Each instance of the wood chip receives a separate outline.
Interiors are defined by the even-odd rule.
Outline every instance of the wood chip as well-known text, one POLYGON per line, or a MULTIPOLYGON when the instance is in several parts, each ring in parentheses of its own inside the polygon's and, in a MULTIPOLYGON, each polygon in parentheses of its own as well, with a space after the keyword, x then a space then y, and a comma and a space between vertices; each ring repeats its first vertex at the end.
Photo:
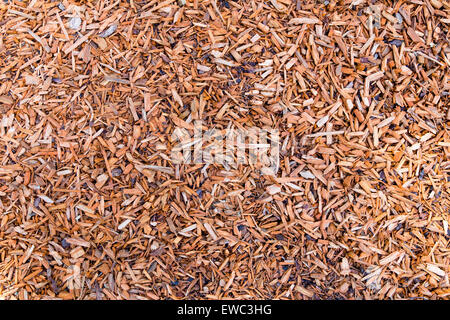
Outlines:
POLYGON ((0 3, 0 299, 15 300, 69 299, 78 300, 215 299, 219 300, 316 299, 449 299, 450 127, 450 48, 448 40, 450 8, 447 0, 379 1, 219 0, 107 1, 8 1, 0 3))

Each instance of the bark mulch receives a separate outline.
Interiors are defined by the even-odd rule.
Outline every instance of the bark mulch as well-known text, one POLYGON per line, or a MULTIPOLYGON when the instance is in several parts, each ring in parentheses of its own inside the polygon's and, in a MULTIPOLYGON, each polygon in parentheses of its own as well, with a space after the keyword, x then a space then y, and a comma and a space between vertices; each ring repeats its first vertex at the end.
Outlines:
POLYGON ((449 299, 450 125, 449 92, 450 88, 449 1, 440 0, 382 1, 350 0, 302 1, 298 0, 242 1, 223 0, 83 1, 0 1, 0 297, 4 299, 424 299, 449 299), (204 127, 222 129, 269 126, 280 131, 280 165, 276 178, 264 174, 258 166, 244 165, 234 168, 216 164, 173 164, 169 154, 174 145, 171 135, 178 126, 192 132, 193 121, 202 119, 204 127))

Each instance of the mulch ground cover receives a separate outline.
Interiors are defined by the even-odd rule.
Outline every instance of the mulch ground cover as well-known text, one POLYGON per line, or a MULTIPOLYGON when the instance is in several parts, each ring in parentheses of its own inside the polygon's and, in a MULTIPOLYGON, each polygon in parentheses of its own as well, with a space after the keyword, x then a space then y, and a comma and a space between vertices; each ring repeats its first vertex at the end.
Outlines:
POLYGON ((450 50, 449 43, 450 3, 443 0, 379 1, 222 0, 82 1, 0 0, 0 299, 450 299, 450 236, 450 50), (230 128, 268 127, 279 131, 279 166, 276 176, 267 175, 257 164, 174 164, 170 155, 176 143, 171 136, 177 127, 193 133, 193 123, 199 119, 205 127, 225 131, 230 128))

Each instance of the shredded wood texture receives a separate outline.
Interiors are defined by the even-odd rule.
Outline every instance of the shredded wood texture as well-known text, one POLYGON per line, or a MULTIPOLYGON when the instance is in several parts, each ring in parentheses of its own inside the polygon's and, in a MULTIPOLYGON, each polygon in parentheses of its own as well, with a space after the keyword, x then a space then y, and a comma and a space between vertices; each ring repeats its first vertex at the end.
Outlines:
POLYGON ((449 299, 450 123, 449 93, 450 87, 449 2, 444 0, 378 1, 221 0, 83 1, 1 0, 0 7, 0 297, 6 299, 248 299, 449 299), (192 130, 192 123, 199 118, 207 128, 273 127, 280 131, 280 167, 276 178, 265 176, 257 167, 245 165, 229 170, 220 165, 176 165, 170 161, 171 135, 177 126, 192 130))

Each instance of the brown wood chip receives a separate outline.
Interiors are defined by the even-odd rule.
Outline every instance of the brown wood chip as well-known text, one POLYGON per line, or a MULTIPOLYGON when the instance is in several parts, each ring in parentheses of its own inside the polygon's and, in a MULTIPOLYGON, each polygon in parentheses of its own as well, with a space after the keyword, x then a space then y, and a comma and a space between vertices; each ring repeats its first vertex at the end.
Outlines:
POLYGON ((450 241, 450 90, 449 3, 443 0, 385 1, 200 0, 128 1, 78 1, 10 0, 0 2, 0 299, 450 299, 450 241), (234 139, 230 132, 248 132, 247 140, 229 142, 227 151, 220 154, 219 143, 234 139), (267 135, 266 140, 255 140, 254 127, 267 135), (242 156, 259 160, 235 164, 242 156), (188 136, 181 144, 179 133, 188 136), (190 160, 184 151, 193 149, 190 160))

